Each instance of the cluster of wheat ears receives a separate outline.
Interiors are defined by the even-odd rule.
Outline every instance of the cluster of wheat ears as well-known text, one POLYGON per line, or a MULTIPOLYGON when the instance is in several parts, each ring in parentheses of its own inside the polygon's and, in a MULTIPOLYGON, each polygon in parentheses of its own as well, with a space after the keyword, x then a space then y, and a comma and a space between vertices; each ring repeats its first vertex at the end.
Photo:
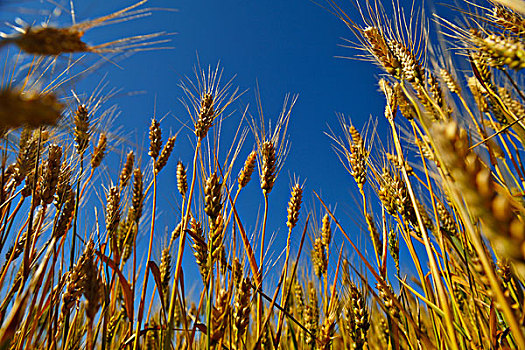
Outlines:
POLYGON ((338 130, 330 133, 338 157, 356 182, 363 219, 373 249, 365 253, 355 246, 355 228, 344 226, 324 198, 316 197, 321 209, 320 220, 312 220, 302 204, 303 182, 293 182, 287 212, 281 214, 287 228, 286 246, 279 263, 283 270, 268 277, 264 242, 268 239, 267 224, 271 193, 288 152, 287 129, 295 98, 287 99, 280 115, 269 130, 264 120, 248 119, 248 128, 240 127, 226 158, 218 152, 220 122, 240 94, 231 81, 223 84, 220 69, 197 69, 195 79, 182 83, 194 146, 192 157, 178 162, 176 192, 181 204, 157 262, 152 253, 156 232, 158 176, 172 156, 177 137, 162 135, 161 122, 153 117, 149 130, 149 152, 128 151, 118 177, 109 179, 96 173, 114 146, 101 121, 115 110, 102 112, 100 90, 87 99, 58 97, 59 86, 67 83, 75 62, 70 60, 66 72, 46 81, 59 56, 100 54, 159 48, 166 40, 166 33, 132 36, 90 46, 81 39, 87 29, 149 15, 143 1, 110 15, 66 27, 25 27, 1 40, 5 70, 14 73, 24 57, 30 61, 25 77, 15 84, 4 81, 0 90, 0 251, 5 255, 0 270, 0 349, 348 349, 525 349, 525 169, 522 159, 525 136, 525 101, 520 70, 525 67, 525 17, 521 1, 465 3, 463 9, 453 13, 461 18, 460 22, 434 17, 431 22, 413 8, 407 16, 396 1, 390 18, 380 2, 355 3, 355 15, 329 0, 323 6, 342 20, 354 34, 354 46, 381 68, 379 87, 385 98, 385 113, 376 122, 388 125, 389 139, 378 141, 373 126, 361 133, 344 117, 338 130), (242 216, 235 205, 246 187, 260 185, 262 214, 254 224, 242 216), (193 254, 203 280, 191 299, 184 284, 184 257, 193 254), (148 248, 137 250, 137 236, 147 236, 148 248), (94 192, 106 194, 100 206, 88 196, 94 192), (250 131, 255 142, 252 147, 242 145, 250 131), (331 239, 341 234, 343 246, 331 239), (256 226, 255 234, 245 229, 256 226), (416 271, 410 277, 403 270, 416 271))

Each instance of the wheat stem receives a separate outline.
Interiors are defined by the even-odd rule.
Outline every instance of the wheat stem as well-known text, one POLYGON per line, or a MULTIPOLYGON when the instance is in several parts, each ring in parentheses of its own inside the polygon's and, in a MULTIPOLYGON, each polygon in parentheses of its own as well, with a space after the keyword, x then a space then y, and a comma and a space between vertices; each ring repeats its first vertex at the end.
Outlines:
MULTIPOLYGON (((261 235, 260 260, 259 258, 260 264, 258 273, 259 275, 259 284, 258 288, 262 289, 263 285, 264 263, 264 244, 266 228, 267 219, 269 207, 268 200, 268 193, 265 191, 263 191, 265 209, 264 210, 261 235)), ((262 323, 263 305, 262 298, 260 294, 258 294, 257 301, 257 333, 260 338, 262 332, 262 328, 261 330, 262 323)))
MULTIPOLYGON (((182 259, 184 250, 186 234, 186 229, 189 222, 191 206, 192 202, 197 172, 197 163, 199 152, 201 147, 202 139, 198 139, 196 145, 194 154, 192 179, 189 191, 182 228, 181 235, 179 239, 179 245, 173 281, 173 287, 170 302, 167 327, 168 327, 167 334, 164 340, 163 348, 167 348, 170 346, 172 335, 172 331, 174 324, 174 320, 175 304, 178 287, 178 280, 179 280, 182 267, 182 259)), ((191 347, 190 339, 187 340, 191 347)))

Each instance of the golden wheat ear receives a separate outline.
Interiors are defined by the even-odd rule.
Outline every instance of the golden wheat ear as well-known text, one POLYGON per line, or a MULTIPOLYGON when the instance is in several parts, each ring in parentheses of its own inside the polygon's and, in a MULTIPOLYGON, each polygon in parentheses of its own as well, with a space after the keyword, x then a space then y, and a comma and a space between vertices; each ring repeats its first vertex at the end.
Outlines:
POLYGON ((84 53, 88 52, 97 53, 119 53, 127 51, 142 51, 156 49, 166 49, 172 47, 165 47, 155 46, 171 41, 166 36, 172 35, 172 33, 161 32, 131 36, 118 39, 92 46, 83 41, 82 39, 86 31, 93 28, 127 21, 151 15, 150 9, 135 9, 147 1, 140 1, 126 8, 108 15, 69 26, 59 28, 46 25, 35 27, 17 28, 18 33, 12 35, 2 34, 4 40, 0 43, 0 47, 10 43, 14 44, 27 54, 46 56, 58 56, 62 54, 75 53, 84 53))
POLYGON ((24 92, 17 89, 5 88, 0 90, 0 129, 16 129, 26 125, 34 128, 47 125, 55 125, 61 116, 64 106, 54 94, 42 94, 35 92, 28 91, 24 92))

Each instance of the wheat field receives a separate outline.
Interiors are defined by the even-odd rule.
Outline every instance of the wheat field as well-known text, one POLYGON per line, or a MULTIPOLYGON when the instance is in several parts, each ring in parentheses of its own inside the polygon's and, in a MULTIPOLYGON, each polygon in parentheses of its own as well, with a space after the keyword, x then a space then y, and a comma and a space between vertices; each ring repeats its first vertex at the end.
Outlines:
MULTIPOLYGON (((197 67, 194 76, 181 82, 181 100, 188 116, 178 133, 166 132, 163 118, 152 117, 145 149, 137 148, 106 165, 113 173, 101 167, 116 150, 106 119, 119 123, 116 108, 103 109, 103 101, 116 92, 95 88, 90 96, 61 96, 61 87, 70 83, 70 72, 80 68, 75 57, 170 49, 171 34, 164 31, 110 38, 101 43, 89 44, 82 38, 89 29, 147 18, 152 11, 143 0, 101 17, 70 25, 27 26, 1 36, 0 45, 5 72, 0 91, 0 251, 4 257, 0 270, 0 349, 525 349, 525 169, 523 164, 525 133, 525 99, 521 69, 525 68, 525 10, 523 0, 460 1, 446 12, 454 16, 427 15, 416 4, 405 8, 398 2, 325 0, 318 11, 328 11, 346 25, 351 57, 376 65, 378 93, 384 95, 384 114, 360 127, 344 116, 326 132, 342 165, 354 181, 355 204, 367 234, 360 238, 319 189, 306 189, 304 173, 292 178, 288 203, 279 203, 271 197, 275 185, 285 177, 281 172, 290 153, 289 128, 297 96, 287 95, 280 113, 274 120, 231 109, 245 92, 223 77, 221 66, 197 67), (169 162, 176 163, 176 183, 171 190, 179 200, 174 225, 163 237, 160 257, 154 252, 159 243, 158 215, 161 211, 159 178, 169 162), (280 239, 286 242, 277 268, 265 245, 273 234, 266 224, 276 212, 284 219, 280 239), (191 292, 184 281, 188 256, 196 264, 201 280, 191 292), (260 207, 248 216, 239 203, 249 187, 260 189, 260 196, 250 199, 260 207), (239 118, 238 128, 232 139, 222 140, 221 123, 225 119, 239 118), (183 136, 192 140, 191 155, 176 155, 176 141, 183 136), (360 250, 357 240, 366 240, 372 249, 360 250), (68 64, 63 73, 55 68, 60 59, 68 64), (378 136, 377 124, 384 126, 388 137, 378 136), (146 245, 138 247, 137 236, 146 236, 146 245), (315 197, 315 206, 302 202, 308 196, 315 197), (226 155, 218 149, 232 144, 226 155), (22 71, 21 79, 11 78, 22 71)), ((88 70, 105 70, 95 63, 88 70)))

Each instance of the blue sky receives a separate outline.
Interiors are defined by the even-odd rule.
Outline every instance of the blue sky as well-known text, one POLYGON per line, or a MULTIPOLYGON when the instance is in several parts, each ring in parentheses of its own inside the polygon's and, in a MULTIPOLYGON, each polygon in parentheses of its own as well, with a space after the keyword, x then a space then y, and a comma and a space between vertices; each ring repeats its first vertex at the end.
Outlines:
MULTIPOLYGON (((332 208, 337 207, 337 215, 357 242, 369 242, 368 233, 360 232, 359 225, 363 226, 359 198, 354 181, 341 164, 332 149, 333 142, 324 134, 331 128, 337 133, 339 129, 338 113, 350 117, 359 130, 372 117, 381 119, 385 103, 377 87, 378 69, 369 62, 344 59, 336 56, 352 57, 359 52, 341 46, 346 38, 353 39, 352 34, 341 21, 324 9, 309 0, 271 1, 227 0, 217 1, 180 0, 176 1, 150 0, 146 6, 174 9, 178 12, 154 10, 152 16, 88 31, 85 36, 86 42, 95 44, 127 36, 161 31, 176 32, 169 44, 175 49, 136 53, 114 64, 108 63, 84 78, 67 87, 80 93, 92 91, 102 79, 122 91, 108 103, 118 103, 121 113, 110 131, 122 127, 118 134, 130 143, 140 146, 147 145, 147 129, 154 111, 158 117, 166 116, 162 121, 165 138, 190 120, 179 100, 183 95, 178 83, 186 76, 191 76, 198 57, 202 66, 222 64, 225 81, 236 74, 234 85, 247 92, 234 103, 230 111, 237 110, 224 124, 224 147, 227 143, 227 136, 239 123, 242 110, 249 104, 252 115, 257 116, 255 92, 258 83, 265 119, 276 119, 287 93, 298 94, 299 98, 293 110, 289 131, 291 144, 290 152, 270 199, 270 230, 279 234, 272 248, 278 254, 283 250, 286 233, 286 207, 294 175, 306 184, 300 223, 304 223, 307 210, 314 210, 319 217, 320 205, 314 198, 312 190, 318 192, 332 208)), ((175 168, 177 159, 189 165, 192 154, 191 145, 186 129, 178 140, 171 160, 161 177, 159 200, 161 209, 157 226, 156 255, 159 260, 165 231, 173 230, 173 209, 179 206, 175 185, 175 168)), ((77 21, 95 18, 131 5, 131 1, 94 1, 74 1, 77 21)), ((245 205, 250 209, 245 226, 253 231, 258 210, 262 210, 262 196, 256 179, 250 184, 245 205)), ((238 163, 238 169, 252 148, 253 138, 249 135, 238 163)), ((51 23, 65 23, 71 18, 64 9, 58 21, 51 15, 51 23)), ((115 180, 119 169, 110 163, 105 166, 115 180)), ((27 22, 44 20, 43 16, 21 15, 27 22)), ((20 6, 29 9, 43 5, 28 2, 20 6)), ((130 148, 126 144, 117 146, 117 151, 124 153, 130 148)), ((341 2, 346 9, 353 11, 351 1, 341 2)), ((146 161, 148 149, 144 147, 141 157, 146 161)), ((339 231, 336 235, 337 244, 343 242, 339 231)), ((144 236, 140 241, 146 246, 148 238, 144 236)), ((294 231, 298 241, 301 228, 294 231)), ((44 7, 50 9, 54 7, 47 2, 44 7)), ((4 15, 10 19, 9 10, 4 15)))
MULTIPOLYGON (((314 205, 319 213, 320 204, 313 199, 312 190, 322 194, 331 207, 337 206, 337 211, 342 221, 353 226, 352 220, 362 223, 355 200, 355 186, 351 177, 343 168, 331 148, 332 142, 324 133, 331 127, 338 131, 338 112, 350 116, 358 127, 362 126, 370 115, 380 116, 384 108, 381 95, 377 92, 376 77, 379 72, 370 63, 347 60, 334 56, 353 56, 357 51, 338 46, 345 43, 340 37, 352 37, 347 28, 334 16, 310 1, 290 1, 274 2, 227 0, 223 1, 150 1, 148 6, 175 8, 177 12, 154 12, 151 17, 87 32, 86 38, 94 43, 114 37, 159 31, 178 32, 172 38, 173 50, 139 53, 119 63, 123 70, 107 65, 95 75, 108 71, 107 79, 110 84, 128 91, 145 91, 145 94, 117 98, 122 114, 115 124, 122 124, 126 132, 140 144, 147 138, 146 132, 156 102, 156 114, 160 116, 170 113, 163 121, 164 130, 177 131, 181 125, 179 120, 187 122, 189 118, 178 99, 183 95, 178 83, 185 76, 191 76, 198 57, 202 66, 220 64, 224 69, 224 80, 236 75, 234 84, 247 91, 232 107, 237 110, 224 124, 224 148, 227 143, 227 132, 234 129, 239 122, 242 110, 249 104, 251 113, 257 117, 255 92, 257 82, 266 119, 276 119, 287 93, 298 94, 299 98, 293 110, 289 132, 291 144, 290 152, 270 199, 271 210, 270 229, 279 234, 273 247, 277 255, 283 249, 286 233, 286 207, 294 174, 305 183, 305 203, 301 217, 304 221, 306 212, 314 205)), ((163 235, 163 224, 171 231, 173 223, 168 209, 178 206, 178 197, 170 192, 174 187, 176 158, 188 164, 191 160, 191 146, 186 136, 179 138, 171 161, 162 178, 162 184, 169 191, 160 193, 159 200, 166 204, 159 220, 157 235, 163 235)), ((97 6, 77 3, 77 16, 91 18, 117 9, 113 3, 97 2, 97 6)), ((249 203, 252 221, 244 224, 254 230, 256 217, 263 201, 258 185, 254 180, 247 195, 257 200, 249 203)), ((239 167, 252 147, 253 139, 250 135, 240 156, 239 167)), ((351 230, 356 236, 356 241, 361 241, 366 235, 361 236, 354 226, 351 230)), ((81 83, 88 88, 93 76, 81 83)), ((299 238, 301 229, 294 232, 299 238)))

